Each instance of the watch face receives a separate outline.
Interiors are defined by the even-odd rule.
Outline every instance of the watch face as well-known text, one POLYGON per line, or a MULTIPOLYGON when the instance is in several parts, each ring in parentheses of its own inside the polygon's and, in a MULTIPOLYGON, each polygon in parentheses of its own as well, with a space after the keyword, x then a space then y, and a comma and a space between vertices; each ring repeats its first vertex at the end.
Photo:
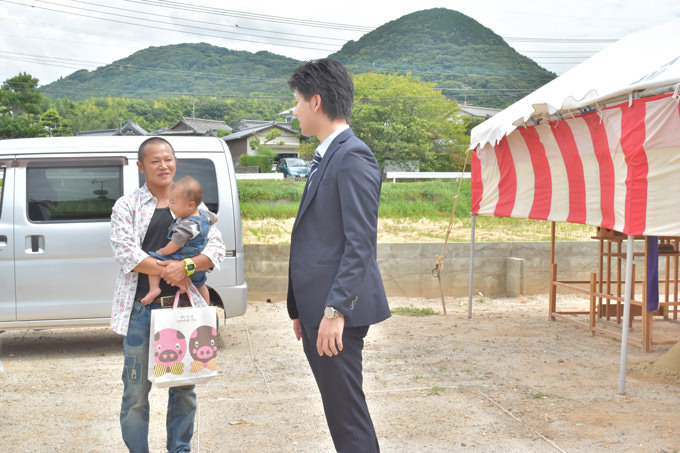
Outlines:
POLYGON ((195 269, 195 265, 193 264, 189 264, 188 266, 188 270, 190 270, 190 271, 195 269))
POLYGON ((326 307, 324 311, 324 314, 326 318, 328 318, 332 319, 336 317, 336 313, 334 308, 332 307, 326 307))

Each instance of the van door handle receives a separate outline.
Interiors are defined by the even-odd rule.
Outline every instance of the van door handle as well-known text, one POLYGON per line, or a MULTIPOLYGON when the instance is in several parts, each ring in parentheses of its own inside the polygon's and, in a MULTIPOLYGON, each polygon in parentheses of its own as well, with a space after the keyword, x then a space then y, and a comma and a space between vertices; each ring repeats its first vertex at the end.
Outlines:
POLYGON ((30 235, 26 237, 26 246, 25 253, 44 253, 44 236, 40 235, 30 235))
POLYGON ((7 244, 7 236, 3 235, 0 235, 0 250, 2 250, 7 244))

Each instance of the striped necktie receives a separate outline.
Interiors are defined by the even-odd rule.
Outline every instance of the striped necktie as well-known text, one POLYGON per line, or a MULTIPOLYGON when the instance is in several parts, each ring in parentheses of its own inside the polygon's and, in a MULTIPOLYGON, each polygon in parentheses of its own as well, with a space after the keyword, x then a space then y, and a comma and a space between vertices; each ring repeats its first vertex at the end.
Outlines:
POLYGON ((312 163, 308 177, 308 184, 310 184, 313 175, 316 171, 322 158, 322 157, 318 151, 319 150, 316 150, 313 157, 312 163))

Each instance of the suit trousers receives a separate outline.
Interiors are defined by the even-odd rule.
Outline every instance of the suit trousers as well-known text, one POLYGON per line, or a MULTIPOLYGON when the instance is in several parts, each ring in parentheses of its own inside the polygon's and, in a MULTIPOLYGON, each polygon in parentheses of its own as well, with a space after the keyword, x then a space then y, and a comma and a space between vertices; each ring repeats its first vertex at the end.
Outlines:
POLYGON ((318 327, 310 328, 301 323, 303 348, 320 391, 326 418, 336 450, 341 453, 379 453, 379 445, 373 424, 370 416, 362 387, 363 380, 362 371, 362 355, 365 337, 368 331, 368 326, 363 327, 345 328, 343 334, 343 350, 335 357, 319 356, 316 346, 318 327))

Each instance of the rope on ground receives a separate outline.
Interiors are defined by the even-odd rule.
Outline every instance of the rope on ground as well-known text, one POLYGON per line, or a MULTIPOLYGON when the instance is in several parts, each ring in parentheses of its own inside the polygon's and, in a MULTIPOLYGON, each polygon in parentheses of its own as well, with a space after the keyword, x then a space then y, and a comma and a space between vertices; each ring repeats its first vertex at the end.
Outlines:
MULTIPOLYGON (((455 214, 463 180, 463 178, 459 178, 458 188, 455 196, 452 210, 442 249, 441 254, 436 256, 436 261, 432 272, 432 276, 438 279, 443 311, 444 315, 447 315, 446 308, 445 298, 440 275, 443 268, 443 262, 448 241, 453 225, 455 214)), ((468 149, 462 171, 464 173, 470 154, 470 149, 468 149)))
POLYGON ((563 453, 567 453, 551 440, 547 438, 542 434, 531 427, 531 426, 524 422, 507 410, 497 402, 481 391, 477 389, 477 392, 483 396, 489 401, 498 407, 504 412, 520 423, 526 426, 530 429, 534 431, 538 436, 548 443, 557 450, 563 453))
POLYGON ((268 395, 272 395, 271 394, 267 380, 263 372, 257 364, 254 358, 249 332, 247 325, 245 327, 246 335, 248 343, 250 353, 251 361, 255 367, 261 375, 263 380, 264 381, 267 392, 268 395))

